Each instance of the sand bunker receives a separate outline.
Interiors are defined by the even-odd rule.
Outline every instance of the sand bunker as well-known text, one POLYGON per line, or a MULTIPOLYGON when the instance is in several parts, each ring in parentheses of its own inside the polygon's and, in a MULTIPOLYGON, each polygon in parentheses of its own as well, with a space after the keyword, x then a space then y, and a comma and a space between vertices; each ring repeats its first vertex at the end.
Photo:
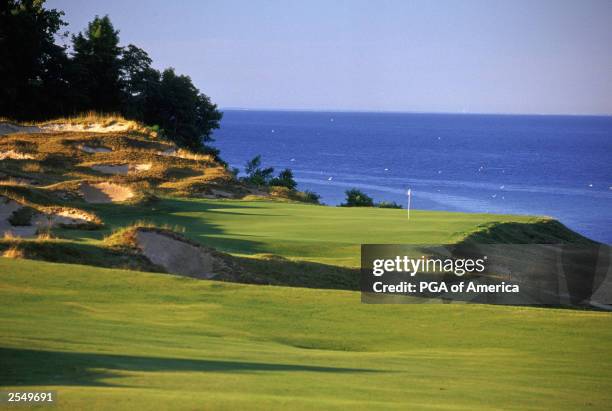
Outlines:
POLYGON ((86 145, 82 145, 78 147, 83 151, 89 153, 112 152, 110 151, 113 151, 109 148, 105 147, 95 147, 86 145))
POLYGON ((127 175, 129 171, 129 164, 121 164, 119 165, 94 165, 90 167, 94 170, 105 174, 122 175, 127 175))
POLYGON ((94 218, 90 215, 82 210, 74 209, 64 209, 60 211, 50 215, 43 215, 48 223, 46 224, 51 224, 53 226, 74 226, 85 225, 93 222, 94 218))
POLYGON ((25 227, 17 226, 13 226, 9 221, 14 212, 23 208, 23 205, 18 203, 13 200, 4 197, 0 197, 0 234, 5 235, 9 234, 14 236, 25 237, 30 237, 36 234, 37 227, 23 226, 25 227))
POLYGON ((0 160, 10 159, 19 160, 30 159, 34 159, 34 156, 30 154, 18 152, 14 150, 7 150, 9 151, 4 151, 0 152, 0 160))
POLYGON ((106 125, 98 123, 83 123, 79 124, 59 123, 44 124, 39 126, 24 126, 6 122, 2 122, 0 125, 0 135, 3 135, 17 133, 33 133, 56 132, 83 132, 106 133, 130 131, 135 126, 131 123, 127 122, 118 122, 106 125))
POLYGON ((141 164, 130 164, 129 167, 129 172, 138 172, 147 171, 151 169, 152 167, 152 163, 143 163, 141 164))
POLYGON ((17 133, 34 133, 43 131, 39 127, 33 126, 23 126, 17 125, 10 123, 2 122, 0 125, 0 135, 3 135, 17 133))
POLYGON ((126 175, 130 173, 136 173, 150 170, 152 167, 152 163, 142 163, 140 164, 102 164, 92 165, 91 168, 96 171, 106 174, 119 175, 126 175))
POLYGON ((145 231, 139 230, 136 234, 137 243, 142 252, 151 262, 164 268, 170 273, 205 279, 213 277, 213 257, 208 253, 204 249, 168 235, 153 231, 145 231))
POLYGON ((28 225, 13 226, 10 221, 14 213, 24 208, 24 205, 10 199, 0 196, 0 235, 12 235, 18 237, 33 237, 41 230, 59 226, 67 227, 91 224, 95 219, 95 217, 81 210, 75 209, 62 209, 56 212, 46 213, 35 211, 30 220, 28 225))
POLYGON ((131 188, 117 184, 104 182, 102 183, 92 184, 86 183, 82 184, 79 190, 86 202, 93 203, 107 203, 125 201, 134 197, 134 193, 131 188))
POLYGON ((116 123, 105 125, 98 123, 84 123, 80 124, 58 123, 48 124, 40 126, 40 129, 44 132, 91 132, 102 133, 121 132, 128 131, 132 128, 132 124, 117 122, 116 123))

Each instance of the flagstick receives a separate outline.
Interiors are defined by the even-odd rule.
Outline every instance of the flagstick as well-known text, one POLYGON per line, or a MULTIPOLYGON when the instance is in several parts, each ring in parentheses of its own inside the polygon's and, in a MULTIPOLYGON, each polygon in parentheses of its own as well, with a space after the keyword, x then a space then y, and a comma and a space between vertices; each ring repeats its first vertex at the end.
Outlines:
POLYGON ((410 219, 410 215, 411 199, 411 189, 408 189, 407 194, 408 198, 407 207, 407 217, 408 221, 410 219))

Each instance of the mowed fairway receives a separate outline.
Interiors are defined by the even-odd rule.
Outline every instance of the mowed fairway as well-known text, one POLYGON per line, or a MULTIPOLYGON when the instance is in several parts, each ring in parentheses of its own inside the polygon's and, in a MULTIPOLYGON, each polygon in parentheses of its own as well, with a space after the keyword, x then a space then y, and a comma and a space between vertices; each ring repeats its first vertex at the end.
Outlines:
MULTIPOLYGON (((409 221, 404 210, 365 208, 342 208, 278 202, 185 199, 179 198, 167 198, 150 207, 135 207, 115 204, 89 207, 101 216, 109 227, 120 227, 141 220, 185 228, 185 235, 204 244, 232 253, 245 255, 262 254, 274 254, 290 258, 336 265, 359 266, 361 243, 379 243, 443 244, 455 242, 463 238, 480 224, 495 222, 527 222, 538 220, 534 217, 487 214, 475 214, 413 210, 409 221)), ((100 237, 109 232, 77 232, 66 230, 61 234, 72 238, 95 236, 100 237)))
POLYGON ((1 314, 0 385, 5 389, 57 389, 60 409, 399 409, 465 410, 484 409, 545 410, 608 409, 612 400, 612 314, 596 312, 475 305, 361 305, 359 293, 210 282, 172 276, 20 260, 0 259, 0 306, 1 314))

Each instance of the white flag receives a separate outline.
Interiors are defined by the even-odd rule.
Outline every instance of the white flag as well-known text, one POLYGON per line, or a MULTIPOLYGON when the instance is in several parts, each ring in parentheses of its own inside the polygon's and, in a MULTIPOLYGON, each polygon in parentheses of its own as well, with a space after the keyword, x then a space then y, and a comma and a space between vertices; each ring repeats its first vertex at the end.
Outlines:
POLYGON ((410 219, 410 215, 411 199, 411 189, 408 189, 407 192, 408 199, 407 204, 407 218, 410 219))

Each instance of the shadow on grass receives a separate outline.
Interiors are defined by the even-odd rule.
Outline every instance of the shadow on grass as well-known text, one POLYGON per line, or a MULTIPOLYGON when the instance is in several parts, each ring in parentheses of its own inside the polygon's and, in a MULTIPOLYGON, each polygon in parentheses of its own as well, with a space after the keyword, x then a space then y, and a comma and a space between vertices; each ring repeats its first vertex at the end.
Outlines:
MULTIPOLYGON (((120 268, 155 272, 163 270, 153 265, 144 257, 106 248, 102 245, 84 242, 83 238, 102 238, 116 228, 127 226, 137 221, 142 220, 160 225, 185 227, 184 236, 205 246, 211 247, 221 252, 248 255, 256 255, 256 259, 227 255, 226 259, 233 263, 230 268, 238 269, 220 273, 215 279, 245 283, 278 285, 317 288, 355 290, 359 289, 359 271, 355 269, 313 262, 289 260, 281 257, 270 255, 271 250, 267 244, 257 240, 257 236, 252 234, 235 237, 225 237, 223 228, 211 221, 205 214, 225 210, 257 209, 257 206, 246 202, 216 202, 198 201, 173 198, 165 198, 149 206, 122 204, 91 204, 85 208, 103 217, 106 227, 102 230, 90 231, 64 229, 58 232, 69 241, 32 242, 26 241, 20 242, 19 249, 23 252, 23 257, 61 263, 83 264, 109 268, 120 268), (197 217, 188 214, 193 212, 199 212, 197 217)), ((8 248, 12 243, 0 241, 0 252, 8 248)), ((248 214, 255 220, 260 216, 248 214)))
POLYGON ((17 250, 21 258, 33 259, 57 263, 89 265, 99 267, 119 269, 127 269, 151 272, 165 272, 162 268, 157 266, 141 255, 129 254, 116 250, 91 244, 71 242, 60 240, 53 240, 41 241, 34 239, 0 239, 0 254, 11 248, 17 250))
POLYGON ((230 256, 243 271, 245 276, 232 279, 239 282, 312 288, 323 289, 359 290, 359 269, 343 267, 313 262, 289 260, 278 256, 269 255, 258 258, 251 258, 230 256))
POLYGON ((475 231, 468 234, 460 243, 501 244, 580 244, 591 245, 597 243, 571 230, 557 220, 543 220, 529 223, 507 222, 496 222, 488 223, 477 226, 475 231))
POLYGON ((88 353, 78 353, 8 348, 0 348, 0 386, 61 385, 88 386, 109 386, 113 385, 101 380, 121 376, 117 371, 128 372, 173 372, 236 373, 281 372, 353 373, 374 373, 382 371, 367 369, 285 364, 261 363, 237 361, 165 358, 88 353))
MULTIPOLYGON (((206 217, 207 213, 220 213, 235 214, 244 209, 255 209, 259 207, 246 203, 212 202, 167 197, 149 205, 134 205, 117 203, 111 204, 84 204, 80 207, 95 213, 101 217, 105 224, 105 229, 93 231, 73 230, 57 230, 61 237, 72 239, 92 238, 99 240, 110 233, 115 229, 129 225, 138 221, 144 221, 162 225, 177 226, 185 229, 185 236, 204 245, 210 246, 224 252, 232 253, 253 254, 271 252, 265 243, 244 239, 230 239, 221 237, 226 233, 218 224, 212 223, 210 219, 206 217), (188 215, 190 213, 201 213, 196 217, 188 215)), ((255 219, 260 218, 260 214, 243 213, 248 217, 255 219)))

